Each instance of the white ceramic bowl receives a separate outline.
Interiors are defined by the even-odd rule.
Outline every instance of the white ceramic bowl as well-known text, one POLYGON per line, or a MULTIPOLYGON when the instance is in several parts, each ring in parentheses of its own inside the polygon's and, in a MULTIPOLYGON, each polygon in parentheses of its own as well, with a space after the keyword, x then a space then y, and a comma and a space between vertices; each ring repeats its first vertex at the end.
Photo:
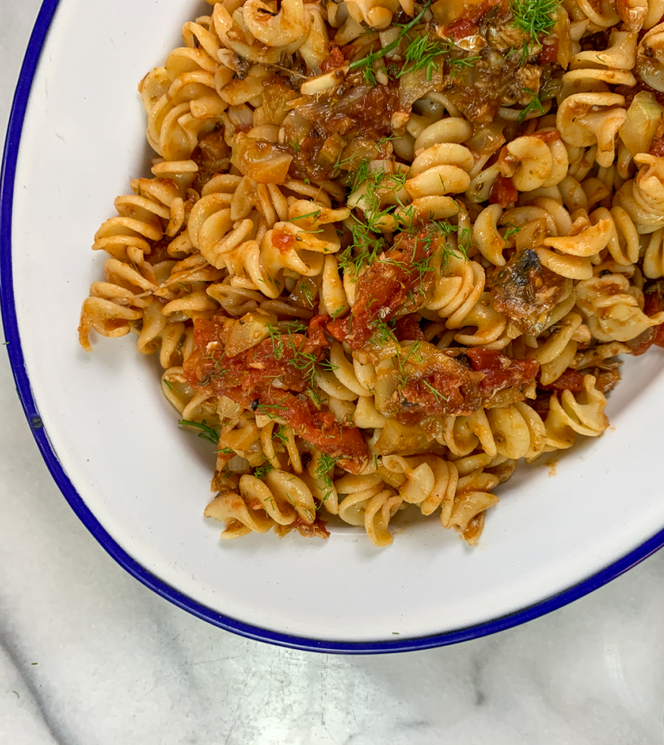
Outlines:
POLYGON ((188 611, 234 632, 300 648, 354 652, 389 651, 424 648, 487 634, 538 616, 598 587, 664 544, 659 424, 664 413, 663 351, 657 350, 624 366, 624 381, 612 395, 608 411, 614 428, 597 440, 584 442, 560 457, 555 478, 546 466, 520 467, 512 481, 500 490, 501 503, 490 513, 480 547, 471 550, 433 519, 401 530, 388 550, 376 550, 364 535, 348 529, 326 541, 255 536, 228 543, 219 541, 220 525, 203 520, 214 456, 208 446, 177 427, 177 418, 161 395, 156 365, 136 352, 133 338, 97 341, 92 356, 79 349, 76 332, 80 305, 91 281, 100 277, 103 257, 88 250, 96 229, 113 211, 113 198, 128 191, 130 178, 147 173, 148 150, 144 142, 144 114, 135 86, 178 43, 181 23, 209 10, 209 5, 165 0, 119 0, 94 7, 84 0, 45 0, 33 35, 18 89, 8 136, 2 187, 2 309, 9 351, 21 398, 45 460, 68 501, 105 549, 137 578, 188 611))

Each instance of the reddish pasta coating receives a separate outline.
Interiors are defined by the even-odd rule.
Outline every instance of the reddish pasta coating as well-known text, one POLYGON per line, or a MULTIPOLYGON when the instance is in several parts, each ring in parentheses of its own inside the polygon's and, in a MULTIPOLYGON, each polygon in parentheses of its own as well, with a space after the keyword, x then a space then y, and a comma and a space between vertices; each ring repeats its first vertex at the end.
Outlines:
MULTIPOLYGON (((294 431, 300 437, 318 448, 321 452, 338 459, 341 466, 350 472, 357 473, 361 471, 368 458, 368 449, 358 429, 338 422, 331 412, 318 409, 311 400, 295 396, 287 392, 279 392, 268 385, 255 388, 256 398, 259 402, 257 409, 284 420, 294 431)), ((234 400, 234 391, 225 394, 234 400)))
POLYGON ((544 385, 538 384, 540 389, 548 391, 563 390, 568 390, 572 392, 582 392, 584 389, 584 376, 591 373, 596 379, 595 388, 600 392, 605 393, 613 390, 621 378, 617 363, 606 363, 604 369, 598 367, 596 368, 587 369, 582 373, 576 370, 569 368, 562 373, 555 381, 548 385, 544 385))
MULTIPOLYGON (((633 339, 627 342, 627 346, 630 347, 632 356, 639 356, 643 354, 653 345, 664 347, 664 324, 660 324, 649 328, 633 339)), ((664 310, 664 280, 656 280, 648 283, 644 288, 644 314, 650 317, 664 310)))
POLYGON ((321 326, 329 319, 323 316, 312 318, 306 334, 282 335, 275 339, 267 339, 239 354, 228 358, 223 341, 226 316, 218 315, 210 319, 196 319, 194 336, 195 348, 184 364, 185 377, 192 386, 208 388, 217 396, 225 396, 244 407, 283 420, 303 439, 319 448, 321 452, 338 459, 344 468, 352 472, 360 471, 368 456, 367 447, 358 429, 338 422, 331 412, 319 410, 308 397, 300 395, 307 391, 310 372, 315 364, 324 360, 324 349, 329 345, 321 326))
POLYGON ((329 56, 321 63, 321 72, 326 73, 342 67, 346 64, 346 60, 342 51, 337 45, 331 45, 329 56))
POLYGON ((480 390, 485 401, 506 388, 519 387, 534 380, 539 370, 539 363, 535 360, 523 360, 513 359, 506 355, 495 351, 481 348, 471 348, 464 352, 469 359, 474 370, 483 373, 484 377, 480 382, 480 390))
POLYGON ((281 525, 275 526, 275 531, 281 538, 293 530, 295 530, 304 537, 317 537, 327 539, 330 534, 327 529, 325 521, 318 517, 310 524, 306 522, 298 515, 292 523, 288 525, 281 525))
POLYGON ((558 40, 554 36, 550 43, 549 43, 547 39, 547 43, 543 44, 541 52, 538 59, 540 64, 548 64, 556 61, 558 53, 558 40))
POLYGON ((457 40, 473 35, 478 32, 478 24, 481 18, 486 15, 489 10, 498 5, 501 5, 501 0, 484 0, 484 2, 468 5, 463 15, 444 29, 445 35, 452 39, 457 40))
POLYGON ((490 188, 489 201, 492 204, 498 204, 502 207, 505 208, 514 203, 518 197, 518 192, 513 183, 511 178, 499 175, 490 188))
POLYGON ((544 390, 568 390, 576 392, 583 391, 584 387, 583 383, 584 377, 581 373, 568 367, 555 381, 547 385, 540 385, 539 387, 544 390))
POLYGON ((393 246, 371 265, 357 281, 356 300, 351 314, 328 324, 327 328, 336 339, 347 342, 353 350, 360 348, 369 340, 375 331, 378 322, 387 323, 400 313, 413 311, 425 300, 434 283, 434 273, 422 265, 436 248, 436 241, 423 231, 417 234, 401 234, 393 246))
POLYGON ((225 316, 218 315, 210 319, 196 319, 194 326, 195 349, 187 360, 184 367, 187 379, 191 385, 210 386, 218 395, 229 395, 224 391, 236 389, 246 394, 246 400, 252 402, 251 394, 258 387, 264 385, 300 393, 305 390, 306 380, 304 371, 292 363, 297 356, 311 355, 314 361, 323 360, 323 350, 328 344, 319 327, 315 327, 311 337, 300 334, 283 335, 277 342, 268 339, 233 357, 227 357, 223 341, 225 316))
POLYGON ((395 322, 394 335, 400 342, 405 341, 420 341, 426 339, 422 331, 420 325, 421 317, 415 313, 401 317, 395 322))
POLYGON ((495 351, 479 348, 469 349, 457 348, 441 351, 432 348, 423 353, 423 363, 408 375, 405 383, 389 401, 387 410, 405 424, 415 424, 428 416, 467 416, 481 408, 497 394, 507 389, 513 389, 513 400, 522 400, 526 396, 521 388, 534 381, 539 369, 539 363, 534 360, 516 360, 495 351))

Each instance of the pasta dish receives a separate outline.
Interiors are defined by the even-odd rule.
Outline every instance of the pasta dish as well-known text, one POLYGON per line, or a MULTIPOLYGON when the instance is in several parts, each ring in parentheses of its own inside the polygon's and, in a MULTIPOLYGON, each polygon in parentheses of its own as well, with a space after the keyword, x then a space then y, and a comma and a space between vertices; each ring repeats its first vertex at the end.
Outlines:
POLYGON ((162 391, 185 427, 214 442, 217 462, 206 516, 225 522, 224 539, 269 531, 327 537, 330 518, 363 528, 376 547, 391 544, 390 522, 401 509, 432 517, 473 545, 478 541, 498 486, 509 479, 519 461, 570 448, 578 437, 599 437, 608 427, 605 395, 620 381, 620 355, 641 355, 653 345, 664 346, 664 11, 664 0, 270 0, 208 0, 212 12, 183 25, 183 43, 139 83, 153 157, 151 177, 137 178, 95 235, 93 249, 106 251, 103 281, 93 282, 81 312, 80 343, 90 351, 90 331, 112 338, 134 332, 140 354, 157 354, 163 370, 162 391))

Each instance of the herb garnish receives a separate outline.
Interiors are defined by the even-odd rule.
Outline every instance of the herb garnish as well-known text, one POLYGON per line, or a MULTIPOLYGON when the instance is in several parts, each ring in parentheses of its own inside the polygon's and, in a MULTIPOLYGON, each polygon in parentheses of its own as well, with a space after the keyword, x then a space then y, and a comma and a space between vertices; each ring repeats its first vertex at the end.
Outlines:
POLYGON ((394 211, 399 205, 398 191, 404 187, 407 179, 407 173, 389 174, 383 170, 369 171, 369 160, 362 160, 358 166, 351 191, 354 192, 364 185, 365 191, 358 200, 362 205, 364 219, 351 215, 353 222, 349 227, 352 237, 352 242, 339 256, 339 265, 344 271, 349 270, 355 275, 366 265, 370 264, 389 247, 380 231, 380 222, 388 217, 394 217, 394 211), (382 209, 381 204, 383 196, 378 192, 384 190, 396 196, 397 205, 388 205, 382 209))
POLYGON ((473 68, 475 62, 481 59, 481 57, 477 55, 472 55, 465 57, 448 58, 448 63, 450 67, 450 76, 453 78, 460 74, 462 70, 473 68))
POLYGON ((431 0, 427 0, 422 9, 409 23, 403 26, 397 38, 389 44, 376 52, 371 51, 364 57, 351 63, 349 67, 350 70, 357 69, 363 72, 366 82, 372 85, 376 85, 376 79, 373 67, 374 63, 388 54, 389 52, 398 47, 402 40, 407 37, 409 30, 418 24, 431 4, 431 0))
POLYGON ((297 288, 303 296, 307 304, 310 308, 314 308, 314 298, 313 293, 311 289, 308 285, 303 282, 299 282, 297 285, 297 288))
POLYGON ((253 476, 257 478, 262 480, 269 472, 273 470, 273 466, 268 462, 261 466, 254 468, 253 472, 253 476))
POLYGON ((523 89, 533 97, 530 102, 521 110, 517 119, 518 123, 523 123, 530 114, 533 113, 545 114, 545 109, 538 95, 527 89, 523 89))
POLYGON ((305 214, 289 218, 289 222, 293 222, 307 218, 313 218, 314 221, 321 215, 321 209, 305 214))
POLYGON ((280 415, 274 412, 286 411, 288 407, 282 403, 274 404, 264 404, 260 403, 256 405, 255 410, 259 411, 271 419, 275 419, 280 415))
POLYGON ((538 42, 540 34, 549 34, 556 22, 550 15, 559 7, 561 0, 512 0, 511 7, 513 18, 512 25, 530 37, 534 42, 538 42))
POLYGON ((326 501, 334 488, 332 480, 329 474, 334 467, 338 459, 327 454, 321 454, 318 466, 315 472, 315 477, 318 479, 322 479, 327 490, 323 497, 322 501, 326 501))
POLYGON ((503 235, 504 240, 507 240, 514 235, 521 231, 522 227, 511 224, 513 223, 508 223, 508 227, 503 235))
POLYGON ((405 62, 401 69, 393 76, 397 79, 408 73, 417 71, 421 69, 426 69, 426 74, 427 82, 431 80, 436 64, 436 58, 445 53, 449 52, 451 48, 451 44, 446 44, 442 43, 438 40, 430 38, 429 33, 424 36, 418 37, 410 42, 404 53, 404 58, 405 62))
POLYGON ((198 422, 190 420, 183 420, 185 419, 179 421, 179 425, 182 426, 200 430, 198 436, 216 445, 218 444, 219 434, 217 430, 207 424, 205 420, 202 422, 198 422))
POLYGON ((281 338, 281 334, 279 332, 272 324, 268 323, 267 327, 270 339, 272 343, 273 352, 275 360, 278 360, 282 357, 284 349, 283 342, 281 338))
POLYGON ((406 371, 405 366, 412 355, 416 355, 416 359, 420 364, 422 361, 422 356, 418 354, 419 350, 422 345, 422 341, 415 341, 409 348, 404 358, 402 360, 399 354, 396 358, 400 375, 397 379, 399 389, 400 388, 405 388, 410 376, 406 371))
POLYGON ((446 396, 445 396, 436 389, 426 380, 422 379, 423 384, 431 391, 434 396, 435 400, 439 403, 441 403, 448 400, 446 396))
POLYGON ((374 332, 372 336, 379 345, 382 346, 389 341, 396 341, 393 331, 393 325, 396 321, 385 322, 382 318, 378 317, 370 322, 370 325, 374 328, 374 332))
POLYGON ((276 425, 275 429, 273 433, 273 438, 278 439, 283 445, 287 445, 288 437, 286 433, 286 429, 280 425, 276 425))

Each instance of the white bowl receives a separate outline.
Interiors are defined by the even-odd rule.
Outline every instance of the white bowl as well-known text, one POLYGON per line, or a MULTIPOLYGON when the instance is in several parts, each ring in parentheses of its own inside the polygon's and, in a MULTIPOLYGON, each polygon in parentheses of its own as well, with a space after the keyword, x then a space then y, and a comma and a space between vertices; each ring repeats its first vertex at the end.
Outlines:
POLYGON ((663 350, 652 351, 624 366, 624 381, 612 395, 608 410, 614 429, 561 455, 553 478, 547 465, 520 466, 514 478, 499 491, 501 502, 489 515, 480 547, 470 549, 433 519, 400 529, 391 548, 376 550, 364 535, 347 529, 326 541, 256 535, 231 543, 219 542, 220 525, 203 520, 214 459, 211 448, 177 427, 177 417, 160 394, 156 365, 136 352, 133 338, 97 341, 92 356, 79 349, 76 331, 80 306, 92 280, 100 278, 103 257, 88 250, 97 227, 113 213, 113 198, 128 191, 130 178, 147 173, 148 148, 144 143, 145 118, 135 85, 178 44, 181 23, 209 10, 210 5, 156 0, 117 0, 95 11, 83 0, 46 0, 36 25, 19 84, 7 141, 2 187, 2 312, 17 386, 43 456, 68 501, 102 546, 135 577, 183 608, 230 631, 280 644, 325 651, 368 652, 425 648, 492 633, 550 611, 598 587, 664 544, 664 500, 661 493, 659 424, 664 413, 663 350))

